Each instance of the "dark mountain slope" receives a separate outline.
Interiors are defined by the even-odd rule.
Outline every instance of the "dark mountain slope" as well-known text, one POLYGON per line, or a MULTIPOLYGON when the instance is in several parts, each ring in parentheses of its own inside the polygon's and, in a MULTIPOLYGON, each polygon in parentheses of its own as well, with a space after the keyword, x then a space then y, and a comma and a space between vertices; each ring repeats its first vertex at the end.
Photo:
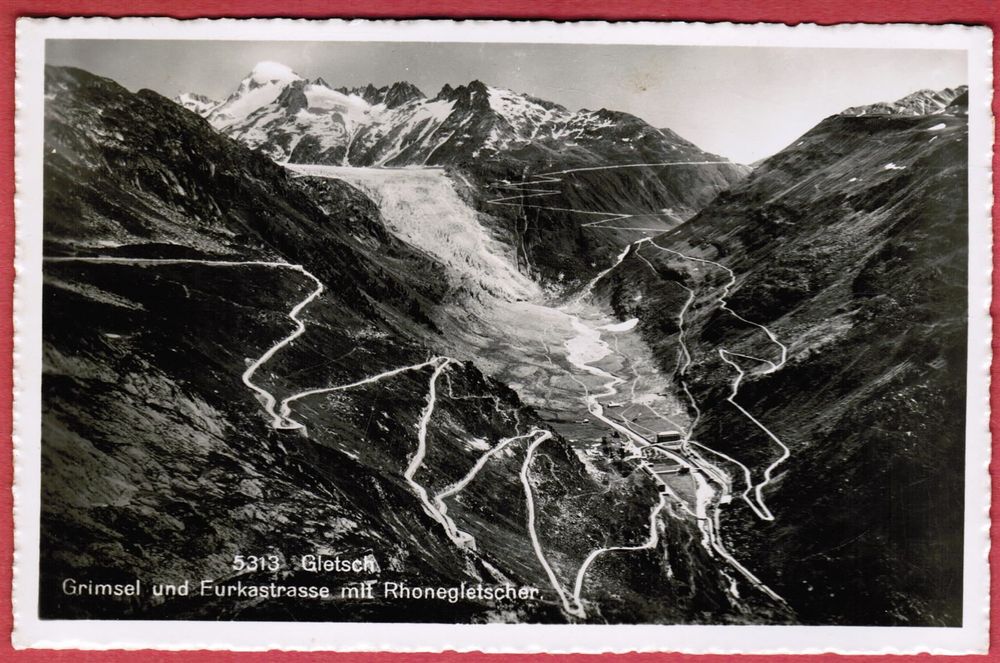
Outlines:
POLYGON ((719 348, 779 363, 778 348, 755 323, 765 324, 788 349, 788 362, 779 370, 765 374, 768 364, 745 357, 734 360, 746 374, 736 401, 786 443, 792 453, 763 492, 776 520, 758 521, 738 499, 723 525, 735 547, 808 623, 956 625, 961 619, 965 351, 967 305, 967 127, 958 106, 932 115, 841 115, 828 118, 790 147, 763 162, 746 181, 724 193, 692 220, 654 240, 659 246, 731 267, 737 278, 725 300, 745 321, 722 309, 718 302, 728 278, 723 268, 679 257, 650 243, 637 246, 604 286, 622 317, 640 316, 645 336, 658 350, 662 366, 672 371, 678 360, 678 318, 688 294, 681 286, 707 289, 688 308, 685 334, 695 361, 687 378, 704 414, 694 437, 753 468, 755 484, 763 480, 762 470, 780 457, 780 448, 726 400, 736 370, 719 357, 719 348))

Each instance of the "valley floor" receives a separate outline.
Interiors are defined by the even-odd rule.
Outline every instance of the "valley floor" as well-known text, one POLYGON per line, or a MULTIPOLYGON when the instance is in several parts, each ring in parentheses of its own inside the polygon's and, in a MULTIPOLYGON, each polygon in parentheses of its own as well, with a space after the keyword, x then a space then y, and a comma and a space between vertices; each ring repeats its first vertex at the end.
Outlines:
MULTIPOLYGON (((485 452, 474 471, 478 471, 495 454, 512 443, 528 445, 521 475, 529 508, 527 527, 538 559, 569 616, 587 617, 588 574, 605 555, 657 549, 665 517, 688 522, 700 532, 700 545, 717 564, 717 572, 727 579, 733 601, 740 602, 740 586, 762 593, 780 605, 784 601, 729 552, 719 526, 719 512, 735 497, 745 499, 762 518, 771 518, 762 497, 763 484, 752 485, 751 470, 691 437, 700 413, 682 379, 692 360, 683 338, 684 316, 696 297, 725 308, 725 301, 709 285, 691 295, 681 310, 663 313, 679 322, 677 364, 672 375, 661 374, 634 320, 619 321, 590 294, 603 272, 571 298, 553 298, 517 272, 512 249, 493 238, 457 194, 448 175, 442 169, 377 169, 291 165, 298 173, 342 179, 356 186, 379 203, 387 225, 397 236, 428 252, 447 266, 455 283, 464 284, 436 316, 452 357, 474 361, 482 370, 511 387, 558 434, 570 441, 583 467, 612 492, 621 475, 656 488, 643 513, 644 525, 622 528, 645 533, 643 538, 608 542, 579 558, 549 562, 537 521, 532 478, 534 453, 549 438, 538 429, 505 439, 485 452), (673 442, 658 444, 658 433, 673 442)), ((451 497, 472 479, 471 475, 436 498, 440 519, 453 534, 458 528, 446 513, 443 497, 451 497)), ((636 247, 662 249, 645 238, 628 247, 618 256, 619 264, 636 247)), ((732 389, 736 396, 744 371, 733 361, 732 389)), ((770 361, 769 370, 777 370, 781 365, 770 361)), ((455 540, 472 538, 463 532, 455 540)))

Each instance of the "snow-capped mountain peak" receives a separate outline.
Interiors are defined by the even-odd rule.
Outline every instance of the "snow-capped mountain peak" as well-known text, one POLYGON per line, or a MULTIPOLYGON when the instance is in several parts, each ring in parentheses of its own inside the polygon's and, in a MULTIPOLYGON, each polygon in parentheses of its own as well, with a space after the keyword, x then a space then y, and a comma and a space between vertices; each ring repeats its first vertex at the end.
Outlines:
POLYGON ((257 110, 274 102, 289 85, 303 80, 301 76, 285 65, 270 61, 264 61, 258 63, 240 83, 236 90, 224 101, 212 108, 205 114, 208 120, 218 129, 225 130, 245 120, 257 110))
POLYGON ((298 80, 302 78, 289 67, 281 63, 270 61, 262 61, 255 65, 248 77, 250 79, 258 85, 264 85, 268 83, 289 83, 298 80))

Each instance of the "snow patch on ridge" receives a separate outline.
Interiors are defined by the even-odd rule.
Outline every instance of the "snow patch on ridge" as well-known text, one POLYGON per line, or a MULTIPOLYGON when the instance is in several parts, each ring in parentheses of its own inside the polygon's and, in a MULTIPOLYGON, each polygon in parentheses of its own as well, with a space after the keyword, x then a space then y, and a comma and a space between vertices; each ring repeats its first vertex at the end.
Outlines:
POLYGON ((391 133, 384 130, 374 132, 373 138, 377 139, 388 133, 393 134, 394 139, 391 145, 382 152, 378 164, 382 165, 397 157, 409 144, 422 144, 447 119, 454 109, 455 101, 437 101, 409 103, 385 115, 382 119, 387 127, 391 127, 391 133), (414 139, 413 132, 419 129, 421 133, 414 139))
POLYGON ((345 115, 345 119, 348 119, 356 123, 364 120, 365 116, 370 114, 373 107, 361 97, 354 95, 347 95, 324 86, 315 84, 305 86, 304 92, 306 96, 309 110, 337 111, 345 115))
POLYGON ((280 95, 285 88, 286 84, 269 82, 257 87, 241 86, 239 90, 212 111, 208 118, 209 122, 218 129, 222 130, 245 120, 256 111, 273 103, 280 95))
POLYGON ((521 139, 529 139, 534 137, 542 126, 558 120, 565 120, 569 117, 569 113, 558 107, 548 108, 524 96, 505 89, 488 87, 488 95, 490 108, 504 119, 521 139))
POLYGON ((633 318, 620 323, 605 325, 599 329, 615 333, 631 331, 639 322, 638 318, 633 318))
POLYGON ((200 115, 205 115, 218 105, 218 101, 209 98, 201 95, 190 93, 181 93, 174 100, 184 107, 200 115))

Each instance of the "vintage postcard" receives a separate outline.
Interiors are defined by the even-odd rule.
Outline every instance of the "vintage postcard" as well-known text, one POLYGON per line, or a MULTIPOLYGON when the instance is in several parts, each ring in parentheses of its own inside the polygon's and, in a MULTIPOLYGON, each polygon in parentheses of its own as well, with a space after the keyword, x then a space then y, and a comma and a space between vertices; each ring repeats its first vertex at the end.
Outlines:
POLYGON ((987 648, 991 223, 991 31, 969 26, 365 21, 103 19, 21 20, 17 40, 16 526, 15 643, 18 647, 288 649, 562 652, 980 652, 987 648))

